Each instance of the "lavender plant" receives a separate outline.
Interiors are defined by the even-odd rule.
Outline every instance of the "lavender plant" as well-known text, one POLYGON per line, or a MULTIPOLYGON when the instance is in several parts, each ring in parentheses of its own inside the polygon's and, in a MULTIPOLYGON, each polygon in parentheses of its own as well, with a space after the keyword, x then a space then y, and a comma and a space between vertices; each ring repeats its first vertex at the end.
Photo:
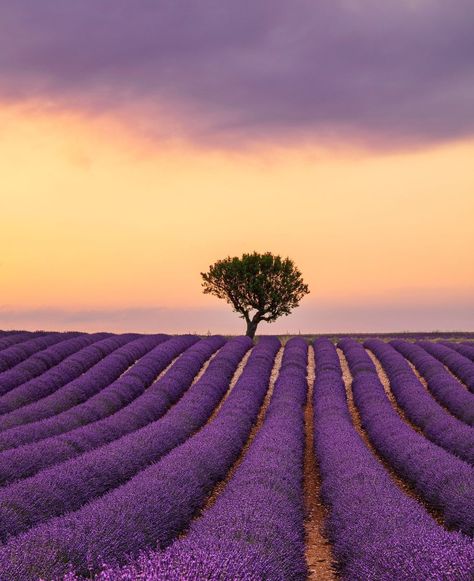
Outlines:
POLYGON ((0 338, 0 361, 2 361, 3 354, 2 351, 7 349, 12 346, 36 337, 41 337, 47 334, 44 332, 11 331, 11 332, 4 331, 2 336, 0 338))
POLYGON ((375 367, 362 345, 350 339, 344 339, 339 344, 346 356, 353 376, 352 386, 355 400, 364 426, 372 443, 381 455, 394 469, 399 475, 410 483, 426 501, 442 512, 447 525, 470 535, 474 535, 474 468, 433 443, 406 424, 391 404, 378 377, 375 367))
POLYGON ((440 343, 445 346, 450 348, 456 351, 465 357, 469 359, 474 362, 474 344, 461 343, 447 342, 441 341, 440 343))
POLYGON ((391 341, 390 344, 409 360, 417 369, 427 382, 427 387, 438 402, 448 409, 450 413, 470 426, 474 426, 474 396, 463 386, 444 368, 443 364, 419 346, 414 344, 402 341, 391 341))
MULTIPOLYGON (((3 373, 23 362, 32 355, 49 347, 54 344, 82 335, 79 333, 72 332, 70 333, 50 333, 40 336, 35 336, 19 343, 15 344, 4 350, 0 353, 0 380, 5 381, 3 373)), ((8 381, 6 384, 0 383, 0 395, 6 392, 9 387, 8 381)))
POLYGON ((33 435, 46 427, 51 431, 55 428, 59 435, 40 440, 38 436, 34 442, 0 453, 0 484, 4 485, 33 474, 44 468, 66 460, 105 444, 139 428, 163 415, 172 404, 181 396, 203 364, 225 342, 222 337, 214 337, 197 342, 197 338, 186 336, 171 339, 153 349, 118 379, 87 401, 60 414, 37 424, 28 424, 33 435), (174 364, 167 374, 151 385, 159 373, 186 349, 189 349, 174 364), (62 435, 67 430, 66 438, 62 435), (135 396, 135 401, 130 403, 135 396))
MULTIPOLYGON (((314 438, 316 454, 322 481, 321 494, 329 509, 326 531, 332 544, 341 580, 348 581, 411 581, 420 579, 434 581, 469 581, 474 573, 474 542, 458 532, 448 532, 438 525, 419 502, 408 496, 396 485, 383 465, 368 448, 356 430, 349 413, 339 360, 334 346, 325 338, 314 342, 316 370, 314 389, 314 438)), ((372 368, 362 356, 356 365, 358 372, 363 373, 362 368, 372 368)), ((346 345, 346 353, 352 348, 346 345)))
POLYGON ((408 418, 414 425, 420 428, 428 439, 474 466, 474 428, 467 425, 450 414, 440 405, 431 396, 418 379, 403 356, 390 345, 376 339, 365 341, 364 346, 371 350, 380 361, 390 381, 390 386, 397 402, 408 418))
POLYGON ((112 337, 106 347, 109 354, 101 359, 86 373, 82 374, 72 381, 67 383, 55 391, 54 384, 47 382, 43 384, 25 385, 24 390, 30 393, 33 400, 37 396, 41 385, 43 397, 41 399, 3 416, 0 419, 0 431, 6 430, 17 425, 33 422, 59 413, 83 402, 118 378, 138 359, 165 340, 167 336, 159 335, 141 336, 131 341, 126 336, 124 339, 112 337))
POLYGON ((468 387, 471 392, 474 392, 474 363, 468 358, 438 343, 434 343, 423 341, 417 343, 428 352, 439 360, 445 365, 468 387))
MULTIPOLYGON (((250 348, 251 340, 239 338, 228 342, 211 362, 203 376, 189 389, 178 403, 160 420, 97 449, 42 472, 33 477, 0 490, 0 520, 7 535, 17 534, 40 522, 75 509, 94 498, 121 484, 183 442, 205 423, 212 411, 224 394, 231 378, 244 354, 250 348), (19 510, 11 511, 12 504, 19 510)), ((174 393, 179 394, 190 382, 199 369, 201 363, 195 353, 191 361, 187 358, 187 366, 175 364, 157 383, 150 398, 143 402, 141 414, 152 418, 152 412, 169 405, 168 399, 174 393), (153 396, 157 405, 153 406, 153 396)), ((113 433, 120 433, 119 428, 128 424, 135 414, 123 415, 115 428, 111 425, 113 433)), ((97 438, 106 434, 107 430, 97 430, 97 438)), ((197 344, 194 350, 203 349, 204 345, 197 344)))
POLYGON ((142 579, 165 579, 169 581, 192 580, 215 581, 229 579, 286 581, 307 579, 307 572, 304 551, 303 457, 304 451, 304 408, 306 397, 307 344, 303 339, 293 338, 285 346, 281 368, 264 422, 240 465, 212 507, 193 522, 187 535, 170 546, 165 552, 155 551, 144 554, 137 560, 122 568, 117 567, 106 568, 96 579, 102 581, 142 579))
POLYGON ((48 348, 41 350, 13 368, 0 374, 0 386, 9 390, 0 397, 0 414, 4 414, 41 397, 41 391, 37 390, 29 392, 26 397, 22 395, 25 384, 41 377, 44 381, 44 376, 48 377, 48 371, 53 370, 61 361, 82 349, 111 335, 103 332, 91 335, 83 335, 57 343, 48 348))
POLYGON ((35 579, 39 577, 54 578, 66 574, 72 567, 80 574, 96 573, 104 561, 123 560, 127 554, 137 554, 141 549, 152 546, 166 547, 185 528, 217 482, 223 478, 240 453, 258 413, 268 386, 274 359, 280 343, 276 338, 262 338, 253 350, 245 369, 215 418, 200 431, 162 459, 141 472, 121 487, 88 504, 76 512, 53 520, 12 539, 0 549, 0 576, 13 581, 35 579))

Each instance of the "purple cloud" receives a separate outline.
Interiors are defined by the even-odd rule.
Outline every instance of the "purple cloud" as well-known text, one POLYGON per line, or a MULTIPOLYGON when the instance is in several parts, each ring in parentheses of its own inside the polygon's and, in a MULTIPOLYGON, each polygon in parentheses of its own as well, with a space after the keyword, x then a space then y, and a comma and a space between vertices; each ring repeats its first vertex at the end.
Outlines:
POLYGON ((71 2, 60 0, 18 0, 0 4, 0 97, 16 100, 38 97, 94 112, 135 110, 137 124, 153 134, 161 132, 163 112, 174 118, 176 130, 195 138, 237 143, 262 139, 304 138, 311 140, 353 138, 383 145, 419 144, 474 135, 474 3, 470 0, 447 2, 440 0, 295 0, 291 2, 252 0, 107 0, 71 2))

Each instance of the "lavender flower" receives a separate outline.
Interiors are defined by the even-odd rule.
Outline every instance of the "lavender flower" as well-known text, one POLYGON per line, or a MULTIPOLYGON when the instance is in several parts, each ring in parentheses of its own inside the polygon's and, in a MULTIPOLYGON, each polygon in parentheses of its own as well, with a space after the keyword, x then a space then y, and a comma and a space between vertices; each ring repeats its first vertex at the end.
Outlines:
MULTIPOLYGON (((314 441, 322 481, 321 496, 330 509, 326 527, 341 574, 341 579, 349 581, 412 581, 417 580, 444 581, 448 580, 469 581, 474 573, 474 542, 458 532, 449 533, 437 524, 421 505, 402 491, 391 478, 381 462, 369 450, 355 429, 348 409, 339 360, 334 347, 329 341, 322 339, 315 342, 316 378, 314 388, 314 441)), ((347 342, 344 349, 350 356, 353 370, 365 379, 375 372, 362 346, 347 342)), ((368 403, 373 395, 372 387, 365 382, 368 403)), ((391 432, 391 426, 382 424, 381 431, 391 432)), ((374 396, 372 406, 378 407, 374 396)), ((378 415, 377 421, 384 420, 378 415)))
MULTIPOLYGON (((93 345, 89 348, 94 351, 98 350, 100 357, 99 361, 85 373, 81 374, 73 381, 68 382, 56 390, 56 383, 44 382, 40 378, 32 384, 21 386, 22 398, 30 395, 33 402, 9 413, 0 418, 0 431, 4 431, 12 427, 32 422, 55 415, 84 401, 117 379, 138 359, 168 338, 160 334, 135 338, 131 342, 129 337, 112 337, 105 339, 103 345, 93 345), (41 399, 35 400, 41 394, 41 399)), ((66 365, 65 373, 69 375, 71 367, 71 361, 66 365)), ((85 360, 81 354, 79 360, 79 368, 85 360)))
POLYGON ((445 368, 443 364, 418 345, 401 341, 391 341, 391 345, 409 360, 417 369, 427 382, 427 387, 435 398, 455 416, 470 426, 474 426, 474 396, 451 375, 445 368))
POLYGON ((373 339, 364 343, 379 359, 389 378, 391 389, 398 403, 412 423, 422 429, 427 438, 470 464, 474 466, 474 429, 451 415, 440 405, 434 400, 418 379, 403 356, 391 346, 379 340, 373 339))
POLYGON ((438 343, 432 343, 424 341, 421 341, 417 343, 428 352, 439 360, 451 370, 461 381, 465 383, 471 392, 474 392, 474 363, 468 358, 438 343))
POLYGON ((245 580, 302 580, 308 578, 304 554, 303 457, 304 449, 304 406, 306 399, 307 344, 303 339, 293 338, 286 344, 281 368, 264 422, 239 467, 212 507, 194 521, 187 535, 170 546, 164 553, 157 551, 144 554, 136 561, 122 568, 106 568, 96 579, 102 581, 122 581, 136 579, 164 579, 172 581, 205 579, 211 581, 234 579, 245 580))
MULTIPOLYGON (((186 527, 215 484, 223 478, 240 453, 255 420, 267 389, 274 358, 279 347, 277 338, 262 338, 253 350, 243 373, 214 419, 197 433, 156 463, 143 470, 124 485, 85 506, 77 512, 52 520, 11 540, 0 549, 0 578, 25 581, 42 577, 60 577, 72 567, 82 574, 98 570, 104 561, 124 560, 126 555, 157 544, 164 548, 186 527)), ((104 473, 103 467, 99 466, 100 474, 104 473)), ((173 422, 175 429, 181 428, 173 422)))
POLYGON ((378 377, 375 367, 363 347, 353 340, 345 339, 339 343, 347 358, 354 379, 352 383, 355 401, 360 413, 363 424, 373 445, 398 474, 410 483, 426 501, 442 512, 447 525, 470 535, 474 535, 474 468, 433 443, 406 424, 391 404, 378 377))
POLYGON ((11 346, 7 349, 0 352, 0 382, 0 395, 4 393, 9 389, 19 384, 10 381, 8 375, 5 375, 5 372, 20 364, 34 354, 46 349, 52 345, 82 335, 73 331, 72 333, 51 333, 41 336, 34 336, 11 346))

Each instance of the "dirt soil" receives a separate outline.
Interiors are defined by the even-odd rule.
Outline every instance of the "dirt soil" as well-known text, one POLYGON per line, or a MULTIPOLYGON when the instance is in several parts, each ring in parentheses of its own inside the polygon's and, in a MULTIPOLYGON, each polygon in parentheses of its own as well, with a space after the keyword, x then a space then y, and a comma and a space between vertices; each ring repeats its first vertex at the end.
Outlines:
POLYGON ((306 557, 309 573, 308 580, 313 581, 332 581, 338 578, 332 566, 333 558, 331 545, 324 534, 324 526, 327 510, 320 498, 320 477, 316 461, 313 443, 313 407, 312 402, 314 381, 315 377, 314 351, 311 345, 308 352, 308 397, 305 412, 305 434, 304 483, 306 517, 305 522, 306 544, 306 557))

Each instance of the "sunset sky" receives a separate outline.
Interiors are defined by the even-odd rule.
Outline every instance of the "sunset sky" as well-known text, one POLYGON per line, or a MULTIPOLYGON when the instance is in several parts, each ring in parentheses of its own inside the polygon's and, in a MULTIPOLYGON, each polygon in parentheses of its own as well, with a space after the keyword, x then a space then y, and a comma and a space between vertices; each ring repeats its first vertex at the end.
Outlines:
POLYGON ((100 0, 93 2, 19 0, 0 3, 0 328, 242 333, 244 324, 221 300, 202 294, 200 274, 216 259, 257 249, 292 257, 312 290, 293 314, 259 330, 268 333, 435 330, 474 330, 474 34, 474 3, 470 0, 394 0, 242 1, 100 0))

